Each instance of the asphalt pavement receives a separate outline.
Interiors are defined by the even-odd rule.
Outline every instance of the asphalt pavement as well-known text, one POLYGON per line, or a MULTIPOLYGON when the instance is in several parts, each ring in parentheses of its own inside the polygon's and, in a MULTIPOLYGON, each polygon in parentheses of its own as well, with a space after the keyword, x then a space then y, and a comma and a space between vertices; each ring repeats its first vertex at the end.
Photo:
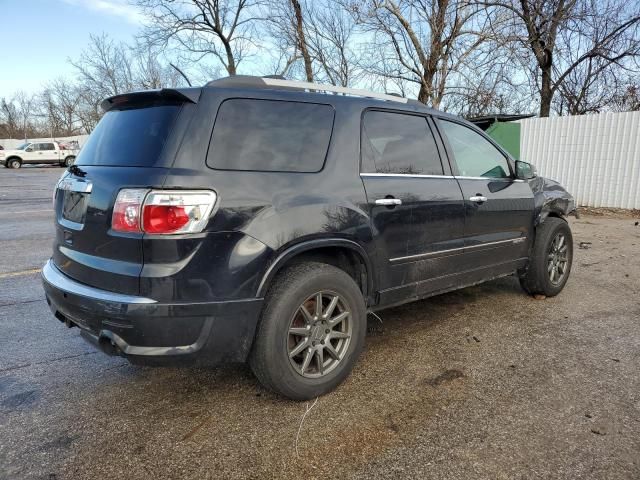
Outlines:
POLYGON ((294 403, 265 391, 242 364, 212 369, 149 368, 129 365, 123 358, 105 356, 81 339, 77 329, 69 329, 53 318, 44 299, 38 271, 49 257, 54 230, 50 191, 62 171, 61 167, 0 169, 0 479, 191 478, 263 478, 604 479, 640 479, 640 227, 632 215, 590 216, 570 220, 576 242, 574 270, 565 290, 558 297, 537 300, 525 295, 511 277, 379 313, 382 321, 371 319, 366 349, 349 379, 338 390, 313 402, 294 403))

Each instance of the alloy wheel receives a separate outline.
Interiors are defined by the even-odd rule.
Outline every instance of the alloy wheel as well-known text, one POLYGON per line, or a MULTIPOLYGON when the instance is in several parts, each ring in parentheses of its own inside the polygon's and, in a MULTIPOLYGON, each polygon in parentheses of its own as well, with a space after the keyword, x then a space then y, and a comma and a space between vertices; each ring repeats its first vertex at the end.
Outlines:
POLYGON ((568 263, 568 246, 565 235, 562 233, 558 233, 551 243, 547 258, 547 271, 552 284, 557 285, 561 283, 566 275, 568 263))
POLYGON ((326 375, 337 367, 344 358, 348 350, 351 339, 352 331, 351 311, 343 298, 335 292, 327 291, 320 291, 310 296, 299 306, 290 322, 287 335, 289 361, 298 374, 308 378, 318 378, 326 375))

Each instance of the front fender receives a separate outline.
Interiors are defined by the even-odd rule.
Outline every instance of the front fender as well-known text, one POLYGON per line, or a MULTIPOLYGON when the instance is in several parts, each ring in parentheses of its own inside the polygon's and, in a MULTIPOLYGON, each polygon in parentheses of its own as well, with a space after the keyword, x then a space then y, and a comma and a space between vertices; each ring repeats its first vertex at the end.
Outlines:
POLYGON ((535 214, 535 224, 536 226, 542 223, 550 216, 556 216, 565 217, 576 211, 575 201, 572 195, 556 181, 542 177, 536 177, 528 181, 534 194, 535 214))

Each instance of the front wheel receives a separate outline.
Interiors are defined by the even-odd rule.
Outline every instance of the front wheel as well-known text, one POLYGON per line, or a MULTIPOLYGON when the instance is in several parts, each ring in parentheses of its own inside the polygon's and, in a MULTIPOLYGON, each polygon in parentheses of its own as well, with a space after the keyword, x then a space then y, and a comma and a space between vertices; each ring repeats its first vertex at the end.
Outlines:
POLYGON ((329 392, 335 388, 349 375, 363 347, 366 330, 366 310, 363 295, 353 279, 344 271, 327 264, 309 262, 290 267, 278 275, 265 300, 265 305, 250 357, 250 365, 255 375, 265 387, 294 400, 306 400, 329 392))
POLYGON ((528 269, 524 276, 520 278, 522 287, 530 294, 539 294, 547 296, 555 296, 563 289, 568 279, 571 270, 573 255, 573 244, 572 233, 568 224, 565 220, 554 217, 549 217, 537 228, 533 252, 528 269))

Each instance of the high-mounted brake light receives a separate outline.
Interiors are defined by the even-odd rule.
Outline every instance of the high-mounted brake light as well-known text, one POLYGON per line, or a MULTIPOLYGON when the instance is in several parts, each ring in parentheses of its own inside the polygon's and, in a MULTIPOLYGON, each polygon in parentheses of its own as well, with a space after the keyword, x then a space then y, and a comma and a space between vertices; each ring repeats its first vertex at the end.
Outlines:
POLYGON ((123 232, 143 232, 153 234, 165 234, 196 233, 203 230, 213 209, 217 198, 215 192, 206 190, 190 191, 147 190, 135 189, 123 189, 118 194, 114 208, 112 220, 112 230, 123 232))

